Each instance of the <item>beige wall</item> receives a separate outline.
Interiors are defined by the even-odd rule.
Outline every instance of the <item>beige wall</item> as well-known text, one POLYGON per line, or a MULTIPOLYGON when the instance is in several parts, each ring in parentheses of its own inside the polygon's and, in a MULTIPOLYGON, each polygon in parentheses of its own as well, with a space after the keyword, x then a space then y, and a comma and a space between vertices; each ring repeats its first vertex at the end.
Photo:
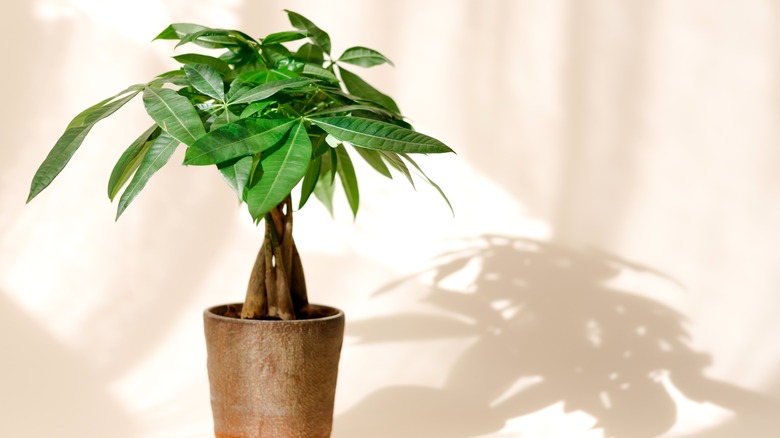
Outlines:
POLYGON ((396 62, 396 68, 378 67, 365 76, 394 97, 418 129, 448 142, 459 155, 424 161, 429 172, 449 194, 457 211, 454 220, 434 191, 368 176, 361 180, 362 210, 354 224, 343 201, 334 220, 315 204, 297 215, 296 230, 314 300, 344 308, 349 317, 342 361, 334 437, 779 437, 780 343, 780 160, 778 43, 780 11, 777 2, 436 0, 357 1, 138 0, 133 2, 70 0, 10 0, 0 13, 5 42, 0 81, 3 87, 0 204, 0 436, 160 438, 209 436, 211 426, 200 318, 206 305, 239 300, 260 238, 215 171, 172 166, 160 172, 117 224, 104 191, 109 171, 126 144, 147 124, 140 101, 99 125, 55 184, 29 205, 23 206, 32 173, 72 116, 85 107, 173 65, 169 44, 149 41, 169 22, 197 22, 216 27, 239 27, 257 36, 287 27, 282 8, 299 11, 331 33, 335 52, 357 44, 378 49, 396 62))

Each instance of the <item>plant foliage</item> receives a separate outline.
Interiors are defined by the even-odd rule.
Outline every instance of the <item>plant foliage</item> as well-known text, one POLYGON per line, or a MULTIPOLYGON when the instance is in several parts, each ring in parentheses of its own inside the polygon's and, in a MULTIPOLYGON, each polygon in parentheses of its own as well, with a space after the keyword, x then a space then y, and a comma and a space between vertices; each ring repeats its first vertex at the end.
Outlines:
MULTIPOLYGON (((112 114, 137 95, 142 95, 144 107, 155 124, 133 141, 119 159, 109 180, 108 193, 112 200, 124 189, 118 206, 117 219, 145 185, 151 176, 165 164, 180 143, 187 147, 184 165, 215 165, 255 219, 260 220, 305 179, 299 206, 303 206, 316 187, 333 185, 332 176, 337 174, 354 215, 358 209, 358 185, 348 148, 384 176, 391 177, 390 168, 409 176, 408 163, 444 195, 421 171, 407 154, 452 152, 450 148, 438 140, 415 131, 404 119, 394 101, 342 65, 369 67, 393 63, 378 51, 363 47, 350 47, 337 57, 331 55, 331 41, 328 34, 299 13, 286 11, 294 30, 273 33, 257 40, 238 30, 216 29, 189 23, 175 23, 163 30, 154 40, 177 40, 177 47, 189 44, 219 51, 214 57, 193 52, 174 56, 182 68, 159 75, 147 83, 135 85, 85 110, 73 119, 33 177, 28 202, 45 189, 62 170, 96 123, 112 114), (297 51, 284 44, 298 43, 297 51)), ((318 197, 330 208, 333 191, 325 188, 318 197)))
POLYGON ((174 23, 162 31, 154 40, 174 40, 177 46, 197 46, 217 52, 212 56, 201 53, 185 53, 173 57, 182 67, 161 74, 146 83, 137 84, 80 112, 69 124, 33 177, 28 202, 46 188, 68 163, 94 125, 139 95, 154 124, 132 141, 114 167, 107 186, 110 200, 118 196, 117 219, 151 179, 169 160, 179 145, 186 146, 184 165, 214 165, 257 222, 266 219, 266 236, 249 287, 269 299, 257 305, 258 315, 290 317, 290 300, 296 311, 306 303, 300 261, 291 236, 292 212, 291 192, 300 185, 298 208, 302 208, 313 193, 331 212, 337 175, 353 215, 357 215, 359 203, 358 181, 352 159, 358 157, 379 173, 392 179, 391 168, 413 182, 410 166, 447 200, 440 188, 424 174, 410 155, 452 152, 443 142, 415 131, 404 119, 395 101, 343 66, 372 67, 393 62, 377 51, 359 46, 346 49, 340 56, 333 56, 329 34, 301 15, 287 10, 292 30, 273 33, 256 39, 238 30, 212 28, 190 23, 174 23))

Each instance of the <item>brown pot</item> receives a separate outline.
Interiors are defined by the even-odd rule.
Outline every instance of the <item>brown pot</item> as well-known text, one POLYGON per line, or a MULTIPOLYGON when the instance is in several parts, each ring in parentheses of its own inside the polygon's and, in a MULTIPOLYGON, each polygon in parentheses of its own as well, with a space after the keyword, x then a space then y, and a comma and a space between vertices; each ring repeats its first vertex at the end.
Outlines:
MULTIPOLYGON (((344 316, 342 311, 329 307, 312 305, 314 312, 325 316, 292 321, 246 320, 224 316, 229 305, 208 308, 204 313, 204 320, 208 360, 208 369, 215 434, 217 438, 258 438, 262 437, 317 438, 330 437, 338 366, 343 338, 344 316)), ((240 305, 230 305, 238 308, 240 314, 240 305)))

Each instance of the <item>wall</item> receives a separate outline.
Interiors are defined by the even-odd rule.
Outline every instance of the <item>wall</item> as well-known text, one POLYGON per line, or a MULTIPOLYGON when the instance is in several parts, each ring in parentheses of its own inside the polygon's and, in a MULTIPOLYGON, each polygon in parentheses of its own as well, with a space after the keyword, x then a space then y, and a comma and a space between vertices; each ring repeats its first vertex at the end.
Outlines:
POLYGON ((296 216, 296 231, 314 300, 343 307, 349 319, 342 361, 334 437, 778 437, 780 325, 775 314, 780 305, 780 170, 777 42, 780 13, 775 2, 438 0, 356 1, 139 0, 131 3, 78 0, 11 0, 1 17, 6 34, 0 158, 0 363, 0 436, 208 437, 211 429, 201 322, 202 308, 240 298, 260 237, 215 171, 173 165, 162 170, 117 223, 104 189, 112 165, 126 145, 147 125, 140 99, 96 127, 65 172, 41 196, 25 207, 29 178, 72 116, 89 105, 173 66, 170 44, 149 41, 170 22, 197 22, 216 27, 239 27, 256 36, 288 28, 283 7, 302 13, 331 33, 336 53, 355 44, 379 49, 397 64, 365 71, 370 82, 394 97, 417 128, 450 144, 459 154, 423 160, 426 169, 450 196, 456 212, 454 219, 434 190, 363 174, 361 210, 355 222, 340 199, 335 220, 314 204, 296 216))

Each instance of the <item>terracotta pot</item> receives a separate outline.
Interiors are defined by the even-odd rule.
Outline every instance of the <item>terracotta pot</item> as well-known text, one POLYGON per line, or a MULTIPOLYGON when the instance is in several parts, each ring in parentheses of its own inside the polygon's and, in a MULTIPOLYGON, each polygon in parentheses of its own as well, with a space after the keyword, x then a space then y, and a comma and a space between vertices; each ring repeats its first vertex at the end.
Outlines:
MULTIPOLYGON (((208 368, 215 433, 217 438, 258 438, 263 437, 316 438, 329 437, 331 432, 336 381, 344 328, 344 314, 340 310, 324 306, 311 305, 322 317, 292 321, 245 320, 225 316, 228 305, 208 308, 204 313, 204 320, 208 359, 208 368)), ((230 305, 238 308, 240 314, 240 305, 230 305)))

